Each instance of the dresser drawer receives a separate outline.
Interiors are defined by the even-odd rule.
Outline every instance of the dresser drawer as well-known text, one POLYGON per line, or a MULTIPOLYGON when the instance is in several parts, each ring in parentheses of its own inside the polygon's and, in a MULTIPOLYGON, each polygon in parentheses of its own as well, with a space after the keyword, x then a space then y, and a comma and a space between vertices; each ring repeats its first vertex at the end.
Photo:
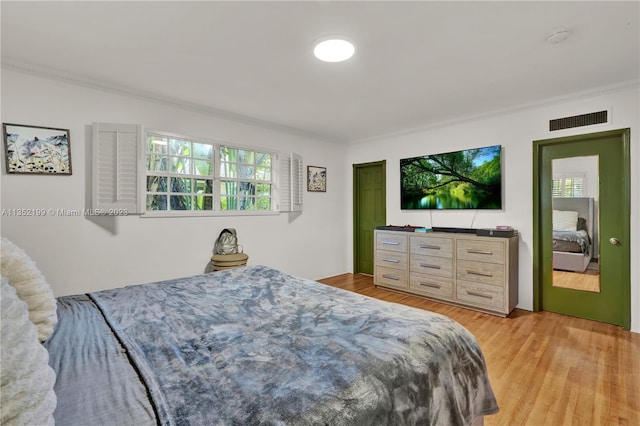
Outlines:
POLYGON ((471 282, 482 283, 497 286, 504 287, 505 277, 504 265, 500 264, 463 260, 457 260, 457 280, 465 280, 471 282))
POLYGON ((452 278, 447 278, 426 274, 412 272, 410 275, 410 279, 409 286, 411 291, 420 294, 441 298, 452 299, 453 297, 453 282, 452 278))
POLYGON ((504 264, 505 260, 505 243, 502 241, 493 241, 484 239, 482 240, 459 240, 457 244, 457 259, 504 264))
POLYGON ((406 270, 407 266, 407 255, 408 254, 394 251, 378 250, 376 253, 376 265, 389 268, 400 269, 406 270))
POLYGON ((378 286, 422 296, 467 308, 503 316, 508 315, 517 303, 518 251, 518 238, 483 237, 462 233, 446 233, 442 232, 413 233, 376 230, 374 240, 374 283, 378 286))
POLYGON ((456 286, 456 297, 459 302, 504 313, 504 289, 499 287, 478 283, 474 283, 458 280, 456 286))
POLYGON ((402 270, 378 266, 376 266, 375 279, 375 284, 377 285, 393 287, 404 289, 408 288, 407 287, 407 273, 406 269, 402 270))
POLYGON ((453 254, 453 239, 449 238, 443 238, 423 236, 410 236, 410 253, 415 254, 452 258, 453 254))
POLYGON ((413 253, 410 257, 410 272, 415 272, 438 276, 450 278, 450 280, 453 276, 453 259, 431 256, 415 255, 413 253))
POLYGON ((406 253, 407 249, 407 238, 406 233, 399 231, 400 232, 376 233, 376 250, 380 250, 402 252, 406 253))

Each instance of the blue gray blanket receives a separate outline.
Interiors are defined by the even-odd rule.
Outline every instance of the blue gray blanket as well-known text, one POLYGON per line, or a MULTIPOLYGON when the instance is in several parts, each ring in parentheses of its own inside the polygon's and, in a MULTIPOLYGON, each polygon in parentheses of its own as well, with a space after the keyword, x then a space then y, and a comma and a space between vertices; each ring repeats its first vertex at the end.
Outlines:
MULTIPOLYGON (((591 240, 588 234, 585 230, 569 231, 560 231, 554 230, 553 235, 554 245, 558 242, 568 242, 575 243, 579 245, 582 253, 586 255, 591 255, 591 240)), ((556 250, 555 246, 553 250, 556 250)))
POLYGON ((476 417, 497 412, 498 407, 488 380, 484 359, 476 340, 467 330, 447 317, 421 310, 377 300, 296 277, 262 266, 250 266, 192 277, 98 292, 90 294, 132 359, 147 386, 161 423, 180 425, 398 425, 411 424, 456 425, 470 424, 476 417))

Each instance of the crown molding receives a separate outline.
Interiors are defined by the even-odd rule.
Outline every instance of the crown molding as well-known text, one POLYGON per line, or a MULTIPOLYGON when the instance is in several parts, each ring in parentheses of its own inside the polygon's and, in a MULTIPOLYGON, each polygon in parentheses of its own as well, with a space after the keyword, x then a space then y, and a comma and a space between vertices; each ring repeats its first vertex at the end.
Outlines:
POLYGON ((56 69, 22 61, 11 58, 2 57, 1 68, 4 70, 27 74, 46 79, 58 81, 69 84, 142 100, 156 104, 167 105, 186 110, 237 122, 242 124, 260 127, 271 130, 332 143, 345 143, 332 137, 298 128, 245 115, 196 103, 189 102, 181 99, 159 95, 155 93, 117 84, 113 82, 104 80, 98 80, 56 69))

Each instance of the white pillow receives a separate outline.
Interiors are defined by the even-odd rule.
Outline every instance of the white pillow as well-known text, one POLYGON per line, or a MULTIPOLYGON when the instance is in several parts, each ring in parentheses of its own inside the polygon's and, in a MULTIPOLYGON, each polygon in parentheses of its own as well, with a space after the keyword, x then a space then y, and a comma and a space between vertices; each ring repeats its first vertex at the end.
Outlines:
POLYGON ((9 240, 3 236, 1 243, 0 257, 1 267, 1 275, 9 279, 9 284, 16 289, 17 294, 20 299, 27 303, 29 310, 29 316, 32 322, 37 326, 39 339, 42 343, 51 335, 57 322, 56 300, 50 287, 32 259, 24 251, 9 240))
POLYGON ((577 231, 578 212, 574 211, 565 211, 553 210, 553 230, 560 231, 577 231))
POLYGON ((15 288, 8 284, 8 280, 3 277, 1 287, 1 339, 0 344, 2 348, 0 360, 0 424, 13 425, 54 425, 53 415, 57 402, 54 391, 55 373, 48 363, 48 352, 39 341, 37 327, 30 321, 27 304, 17 296, 15 288))

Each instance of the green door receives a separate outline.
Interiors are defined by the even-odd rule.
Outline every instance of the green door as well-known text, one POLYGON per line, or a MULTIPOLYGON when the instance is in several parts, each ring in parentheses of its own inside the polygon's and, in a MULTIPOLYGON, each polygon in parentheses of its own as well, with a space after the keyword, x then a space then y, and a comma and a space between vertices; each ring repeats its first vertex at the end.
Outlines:
POLYGON ((544 310, 619 325, 629 330, 631 317, 630 306, 630 177, 629 129, 624 129, 569 137, 537 141, 534 144, 534 310, 544 310), (598 196, 596 214, 599 219, 595 223, 599 238, 599 264, 600 278, 598 291, 586 291, 554 286, 552 228, 552 172, 554 159, 589 158, 597 158, 598 180, 598 196))
POLYGON ((353 165, 354 211, 354 273, 373 274, 374 268, 374 231, 377 226, 385 225, 386 217, 386 161, 371 163, 353 165))

